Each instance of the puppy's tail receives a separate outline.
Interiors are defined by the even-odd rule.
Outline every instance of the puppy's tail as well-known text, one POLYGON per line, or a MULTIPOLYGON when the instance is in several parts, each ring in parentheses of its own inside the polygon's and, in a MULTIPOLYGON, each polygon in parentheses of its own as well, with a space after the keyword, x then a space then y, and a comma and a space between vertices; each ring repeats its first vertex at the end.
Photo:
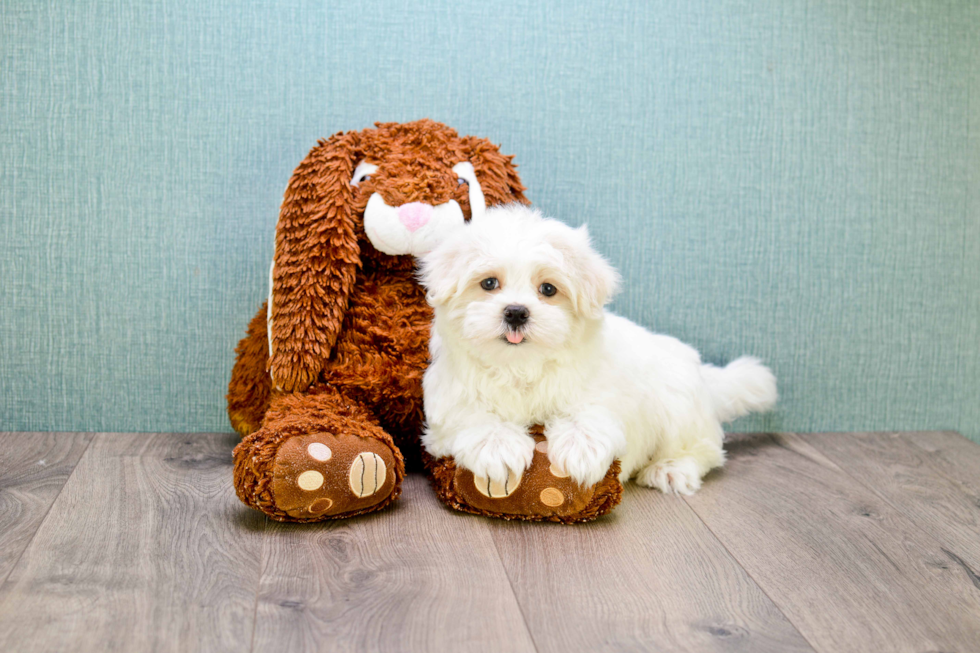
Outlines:
POLYGON ((757 358, 745 356, 733 361, 723 368, 708 364, 702 364, 701 373, 715 406, 716 415, 721 422, 728 422, 752 412, 765 412, 774 407, 778 397, 776 379, 770 369, 761 363, 757 358))

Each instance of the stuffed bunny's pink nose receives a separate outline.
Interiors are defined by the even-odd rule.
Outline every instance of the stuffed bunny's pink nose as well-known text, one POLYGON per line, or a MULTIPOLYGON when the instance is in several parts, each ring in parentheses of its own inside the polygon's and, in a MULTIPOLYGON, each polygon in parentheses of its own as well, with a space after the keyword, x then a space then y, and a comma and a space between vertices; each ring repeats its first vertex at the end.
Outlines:
POLYGON ((398 210, 398 216, 403 225, 411 232, 413 232, 428 222, 432 214, 433 208, 431 205, 419 202, 412 202, 402 205, 398 210))

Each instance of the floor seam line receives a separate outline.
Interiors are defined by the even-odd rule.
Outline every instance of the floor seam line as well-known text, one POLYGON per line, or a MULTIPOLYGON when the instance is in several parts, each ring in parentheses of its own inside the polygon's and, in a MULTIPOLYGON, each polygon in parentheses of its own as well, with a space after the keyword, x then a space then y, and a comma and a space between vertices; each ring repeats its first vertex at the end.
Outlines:
POLYGON ((749 579, 770 602, 773 606, 786 620, 815 653, 820 653, 821 650, 802 633, 797 625, 763 586, 752 574, 729 547, 725 541, 717 534, 688 501, 686 497, 683 497, 684 503, 718 542, 731 558, 746 575, 749 579))
POLYGON ((33 543, 37 534, 43 526, 53 507, 62 494, 65 488, 76 471, 78 466, 88 454, 91 448, 92 444, 99 435, 105 435, 102 433, 94 433, 86 445, 84 450, 69 473, 54 499, 52 501, 38 525, 21 551, 16 560, 0 583, 0 590, 6 585, 7 581, 19 565, 24 555, 33 543))
POLYGON ((258 576, 253 607, 253 612, 252 629, 249 649, 250 653, 254 652, 254 647, 257 628, 257 615, 259 599, 261 592, 262 581, 264 576, 264 567, 266 544, 266 537, 270 522, 269 518, 265 515, 264 521, 262 545, 260 548, 258 564, 258 576))
POLYGON ((539 648, 534 636, 534 634, 527 621, 523 606, 517 594, 512 580, 509 571, 504 563, 498 546, 491 525, 487 524, 486 529, 496 552, 501 569, 503 570, 513 597, 521 615, 525 627, 535 651, 538 652, 539 648))

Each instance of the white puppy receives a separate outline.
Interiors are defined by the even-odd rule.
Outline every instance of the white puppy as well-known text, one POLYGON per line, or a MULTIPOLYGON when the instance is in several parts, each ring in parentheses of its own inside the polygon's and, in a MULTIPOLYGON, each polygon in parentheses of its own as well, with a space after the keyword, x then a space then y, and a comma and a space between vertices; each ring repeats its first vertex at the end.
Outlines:
POLYGON ((591 247, 586 227, 574 229, 522 205, 497 207, 453 233, 422 260, 421 280, 436 311, 430 345, 432 362, 424 376, 424 404, 427 426, 421 442, 434 457, 450 456, 477 475, 503 483, 510 471, 519 476, 531 462, 535 443, 526 431, 531 424, 544 424, 550 461, 584 486, 599 482, 615 458, 621 459, 622 477, 667 492, 694 493, 706 472, 724 463, 722 423, 748 413, 772 408, 777 398, 775 377, 759 360, 743 357, 723 368, 701 363, 698 351, 672 337, 654 334, 603 308, 618 285, 618 273, 591 247))

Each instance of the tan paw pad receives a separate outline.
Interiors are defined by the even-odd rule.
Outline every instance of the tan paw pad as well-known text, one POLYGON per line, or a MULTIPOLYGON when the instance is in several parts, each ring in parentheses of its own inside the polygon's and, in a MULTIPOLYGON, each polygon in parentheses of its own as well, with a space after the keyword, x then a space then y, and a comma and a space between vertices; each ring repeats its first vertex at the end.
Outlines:
POLYGON ((297 484, 303 491, 314 491, 322 487, 324 480, 323 474, 314 470, 308 470, 301 473, 297 478, 297 484))
POLYGON ((557 478, 566 478, 570 475, 555 464, 551 464, 549 471, 551 475, 557 478))
POLYGON ((539 497, 541 502, 547 506, 552 507, 560 506, 565 501, 564 496, 560 490, 552 487, 548 487, 541 491, 539 497))
POLYGON ((387 474, 387 470, 384 460, 377 454, 370 452, 362 452, 353 460, 349 474, 349 485, 355 496, 361 498, 375 494, 383 486, 387 474))
POLYGON ((509 496, 514 493, 520 485, 521 477, 509 471, 508 476, 504 483, 500 483, 481 476, 474 476, 474 485, 481 494, 489 498, 503 498, 509 496))
POLYGON ((320 514, 329 510, 333 505, 333 501, 328 498, 320 498, 313 501, 307 509, 310 514, 320 514))
POLYGON ((328 461, 332 456, 332 451, 327 445, 317 442, 313 442, 307 448, 307 452, 310 457, 318 461, 323 462, 328 461))

